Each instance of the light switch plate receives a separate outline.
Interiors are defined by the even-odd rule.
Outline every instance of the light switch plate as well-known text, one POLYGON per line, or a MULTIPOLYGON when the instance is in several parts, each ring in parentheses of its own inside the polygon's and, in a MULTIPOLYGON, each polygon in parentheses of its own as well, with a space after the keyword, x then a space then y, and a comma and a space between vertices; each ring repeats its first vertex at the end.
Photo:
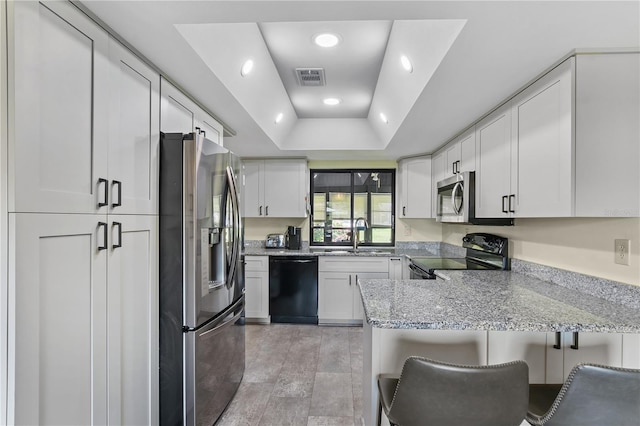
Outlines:
POLYGON ((615 259, 614 260, 616 264, 629 265, 630 249, 630 239, 615 239, 615 243, 614 254, 615 259))

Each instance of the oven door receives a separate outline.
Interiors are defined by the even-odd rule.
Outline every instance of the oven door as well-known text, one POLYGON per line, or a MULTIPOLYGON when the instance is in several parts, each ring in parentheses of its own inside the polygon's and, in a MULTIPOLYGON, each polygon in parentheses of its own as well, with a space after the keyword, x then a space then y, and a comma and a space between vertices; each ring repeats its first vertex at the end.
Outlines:
POLYGON ((436 219, 438 222, 461 223, 468 223, 470 219, 470 204, 473 203, 473 187, 474 185, 473 172, 463 172, 437 183, 437 214, 436 219))

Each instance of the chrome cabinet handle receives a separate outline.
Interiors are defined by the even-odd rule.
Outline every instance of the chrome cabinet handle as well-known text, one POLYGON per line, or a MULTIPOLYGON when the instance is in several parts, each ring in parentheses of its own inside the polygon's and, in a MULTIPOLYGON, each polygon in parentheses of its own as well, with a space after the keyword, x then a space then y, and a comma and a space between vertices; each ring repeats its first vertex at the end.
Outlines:
POLYGON ((108 180, 103 178, 99 178, 98 181, 98 185, 103 184, 104 184, 104 197, 102 202, 98 202, 98 207, 103 207, 108 205, 108 180))

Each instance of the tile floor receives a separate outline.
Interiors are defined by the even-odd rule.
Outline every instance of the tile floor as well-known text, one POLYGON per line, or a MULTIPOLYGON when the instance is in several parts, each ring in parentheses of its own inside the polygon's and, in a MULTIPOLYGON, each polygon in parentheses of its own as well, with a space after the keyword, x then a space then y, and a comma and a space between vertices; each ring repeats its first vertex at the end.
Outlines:
POLYGON ((272 324, 271 325, 246 325, 246 367, 242 382, 235 397, 216 426, 298 426, 362 426, 362 327, 320 327, 312 325, 272 324))

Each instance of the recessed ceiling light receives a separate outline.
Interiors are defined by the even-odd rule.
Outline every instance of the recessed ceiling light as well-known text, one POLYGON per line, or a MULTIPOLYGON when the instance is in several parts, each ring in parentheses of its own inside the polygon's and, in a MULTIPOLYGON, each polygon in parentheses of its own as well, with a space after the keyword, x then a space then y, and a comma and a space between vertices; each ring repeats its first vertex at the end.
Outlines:
POLYGON ((340 104, 342 101, 341 99, 337 98, 327 98, 323 100, 324 105, 333 106, 340 104))
POLYGON ((380 113, 379 116, 382 121, 386 124, 388 124, 388 119, 384 113, 380 113))
POLYGON ((279 113, 276 117, 275 119, 275 123, 277 124, 282 120, 284 116, 283 113, 279 113))
POLYGON ((315 36, 314 41, 318 46, 325 47, 334 47, 340 42, 340 38, 336 35, 331 33, 323 33, 315 36))
POLYGON ((413 67, 411 62, 409 58, 407 56, 403 55, 400 59, 402 67, 408 72, 410 73, 413 71, 413 67))
POLYGON ((244 78, 246 76, 252 71, 254 64, 253 60, 249 59, 243 65, 241 69, 241 74, 244 78))

